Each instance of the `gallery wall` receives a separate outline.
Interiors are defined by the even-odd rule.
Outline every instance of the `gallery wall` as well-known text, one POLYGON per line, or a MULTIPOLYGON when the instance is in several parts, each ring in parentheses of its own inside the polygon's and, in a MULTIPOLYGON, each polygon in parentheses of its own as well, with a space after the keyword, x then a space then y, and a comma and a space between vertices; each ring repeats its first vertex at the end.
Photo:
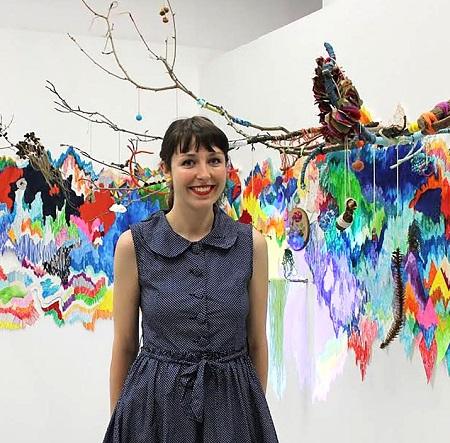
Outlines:
MULTIPOLYGON (((403 106, 409 121, 416 120, 420 114, 431 109, 437 103, 448 99, 449 88, 445 74, 450 64, 443 51, 443 43, 448 40, 446 27, 449 5, 444 1, 433 2, 380 0, 368 2, 336 0, 324 3, 323 9, 255 41, 217 58, 202 70, 200 81, 202 95, 213 102, 219 102, 238 117, 260 125, 272 126, 282 124, 290 130, 318 126, 318 111, 311 91, 316 58, 327 55, 323 45, 327 41, 333 45, 338 63, 353 82, 374 120, 386 123, 393 120, 397 105, 403 106)), ((437 365, 428 384, 420 351, 416 347, 410 358, 405 352, 404 345, 395 340, 387 350, 379 350, 381 336, 369 347, 372 353, 363 381, 354 350, 348 348, 347 338, 340 329, 335 335, 330 309, 317 293, 317 283, 307 262, 307 254, 304 249, 294 256, 301 275, 309 280, 309 284, 291 283, 284 298, 284 330, 280 333, 284 356, 278 363, 278 373, 272 370, 269 399, 281 442, 365 441, 414 442, 429 441, 448 438, 444 424, 450 412, 450 392, 449 375, 445 363, 437 365)), ((279 174, 279 153, 257 146, 253 155, 250 149, 242 148, 231 157, 240 168, 262 163, 270 156, 275 173, 279 174)), ((300 200, 304 209, 313 208, 319 179, 315 169, 300 200)), ((276 279, 280 274, 279 266, 280 248, 270 241, 271 277, 276 279)), ((380 292, 391 289, 385 286, 380 276, 373 275, 374 287, 380 292)), ((310 212, 310 220, 317 220, 317 212, 310 212)), ((383 163, 379 152, 377 165, 383 163)), ((405 216, 411 210, 405 205, 405 216)))

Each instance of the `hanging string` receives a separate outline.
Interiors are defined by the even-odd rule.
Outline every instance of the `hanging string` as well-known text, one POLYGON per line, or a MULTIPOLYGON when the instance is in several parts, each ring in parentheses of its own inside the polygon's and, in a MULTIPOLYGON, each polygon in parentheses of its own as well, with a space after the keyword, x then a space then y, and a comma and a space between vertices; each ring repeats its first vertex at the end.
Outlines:
POLYGON ((138 113, 140 113, 140 90, 138 87, 137 92, 137 105, 138 113))
POLYGON ((89 125, 88 129, 89 135, 89 154, 92 155, 92 121, 89 121, 89 125))
POLYGON ((372 153, 373 173, 373 218, 375 218, 376 197, 376 149, 375 145, 372 145, 372 153))
POLYGON ((350 197, 351 191, 351 177, 350 172, 351 168, 350 161, 350 147, 348 138, 346 138, 346 143, 347 157, 346 161, 347 175, 347 181, 348 179, 347 187, 347 191, 350 197))
POLYGON ((120 166, 121 162, 121 133, 122 132, 118 131, 118 163, 120 166))
POLYGON ((135 117, 137 121, 141 121, 143 118, 142 114, 141 113, 140 95, 140 88, 137 88, 137 112, 136 117, 135 117))
POLYGON ((346 161, 346 146, 344 141, 344 201, 347 197, 347 183, 346 172, 347 174, 346 166, 347 162, 346 161))
POLYGON ((399 167, 398 163, 399 159, 399 144, 397 144, 396 147, 396 161, 397 165, 396 170, 396 212, 396 217, 398 220, 399 212, 399 167))
POLYGON ((175 89, 176 99, 176 117, 178 120, 179 116, 179 99, 178 88, 175 89))
POLYGON ((255 147, 254 149, 254 144, 252 144, 251 151, 251 193, 253 197, 254 187, 253 183, 254 181, 254 153, 255 147))
POLYGON ((344 145, 344 161, 345 165, 344 172, 344 192, 345 196, 344 200, 346 200, 348 196, 348 142, 347 138, 345 138, 344 145))

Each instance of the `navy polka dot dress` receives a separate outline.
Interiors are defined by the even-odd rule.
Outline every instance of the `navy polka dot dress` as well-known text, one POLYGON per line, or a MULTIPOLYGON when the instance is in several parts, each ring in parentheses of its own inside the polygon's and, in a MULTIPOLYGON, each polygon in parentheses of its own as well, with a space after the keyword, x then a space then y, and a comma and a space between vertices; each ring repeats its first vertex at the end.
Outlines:
POLYGON ((253 247, 252 238, 252 227, 235 221, 214 204, 214 223, 211 232, 198 242, 191 242, 174 232, 168 222, 163 211, 158 211, 147 220, 130 226, 136 251, 141 297, 143 347, 131 366, 104 438, 104 443, 274 443, 278 440, 261 384, 247 351, 246 319, 249 309, 247 285, 252 274, 253 247))

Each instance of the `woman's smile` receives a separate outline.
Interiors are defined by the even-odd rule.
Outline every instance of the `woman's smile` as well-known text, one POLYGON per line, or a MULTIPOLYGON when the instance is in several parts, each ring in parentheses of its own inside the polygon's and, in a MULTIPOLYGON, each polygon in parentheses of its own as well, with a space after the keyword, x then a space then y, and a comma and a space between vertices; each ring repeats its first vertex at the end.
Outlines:
POLYGON ((202 185, 204 186, 198 186, 190 187, 190 191, 191 189, 196 195, 203 196, 209 195, 215 187, 215 185, 206 185, 208 186, 202 185))

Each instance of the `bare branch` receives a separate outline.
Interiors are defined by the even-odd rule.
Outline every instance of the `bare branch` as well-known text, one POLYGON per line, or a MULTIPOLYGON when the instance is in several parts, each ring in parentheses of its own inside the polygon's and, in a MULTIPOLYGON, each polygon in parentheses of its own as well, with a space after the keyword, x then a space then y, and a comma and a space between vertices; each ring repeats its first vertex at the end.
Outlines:
POLYGON ((89 6, 89 5, 85 0, 81 0, 82 2, 89 11, 97 17, 102 18, 106 20, 107 18, 107 17, 98 13, 93 9, 89 6))
MULTIPOLYGON (((118 55, 113 35, 113 25, 110 20, 111 11, 119 5, 117 1, 112 2, 109 7, 107 15, 103 15, 94 10, 85 0, 82 0, 83 3, 90 12, 97 18, 103 19, 107 28, 104 54, 112 55, 123 76, 114 73, 103 66, 87 53, 78 43, 75 38, 68 34, 71 39, 90 60, 98 67, 110 75, 121 80, 127 81, 134 85, 135 87, 143 90, 147 90, 155 92, 170 90, 178 88, 176 84, 160 87, 147 86, 140 83, 130 75, 121 61, 118 55), (106 53, 106 48, 110 43, 111 50, 106 53)), ((141 39, 145 44, 148 50, 151 50, 139 30, 130 13, 130 16, 141 39)), ((159 60, 160 58, 152 51, 150 52, 159 60)), ((167 61, 165 61, 164 65, 167 65, 167 61)))
MULTIPOLYGON (((111 20, 112 10, 119 5, 117 1, 112 2, 106 14, 100 14, 87 4, 87 0, 81 0, 96 19, 102 19, 107 27, 105 48, 104 53, 113 56, 115 63, 122 74, 118 75, 105 68, 79 46, 75 39, 71 38, 88 58, 110 75, 133 84, 137 89, 157 92, 172 89, 179 90, 192 98, 203 108, 216 113, 226 120, 227 124, 249 144, 260 143, 269 148, 277 150, 282 156, 290 155, 297 157, 315 155, 319 151, 325 153, 343 149, 343 139, 348 140, 352 143, 358 140, 364 143, 387 146, 398 140, 413 142, 427 134, 450 127, 450 116, 446 118, 438 113, 437 121, 429 123, 425 117, 420 124, 420 131, 412 135, 406 127, 406 116, 403 120, 403 126, 396 124, 386 127, 374 122, 364 127, 359 120, 359 113, 362 103, 356 89, 337 64, 333 48, 328 43, 324 44, 329 57, 317 59, 313 90, 315 100, 318 105, 321 126, 292 131, 281 125, 262 125, 237 117, 224 108, 199 97, 180 80, 174 70, 177 52, 177 31, 175 21, 175 14, 169 0, 161 13, 166 24, 169 20, 166 16, 169 12, 172 22, 174 47, 172 60, 168 62, 168 39, 165 40, 165 56, 156 54, 145 39, 143 34, 132 14, 127 13, 139 38, 152 58, 162 63, 172 83, 163 87, 156 87, 138 83, 128 71, 119 56, 113 35, 114 25, 111 20), (344 105, 349 101, 355 111, 350 113, 344 105), (336 118, 344 124, 334 125, 329 121, 336 118), (250 133, 255 129, 258 133, 250 133)), ((59 101, 55 102, 59 107, 59 112, 70 112, 90 121, 107 125, 114 130, 136 135, 140 139, 162 139, 144 134, 140 134, 120 128, 113 122, 102 114, 72 108, 53 88, 53 92, 58 96, 59 101)))
POLYGON ((128 171, 124 168, 128 165, 117 165, 113 163, 107 163, 99 160, 90 155, 88 152, 71 144, 65 144, 61 143, 60 146, 63 147, 69 148, 71 147, 82 154, 84 156, 97 163, 102 165, 116 170, 128 176, 130 175, 128 171))
MULTIPOLYGON (((87 8, 95 17, 103 19, 107 27, 106 40, 111 46, 111 51, 107 52, 113 56, 117 65, 123 74, 123 77, 113 73, 105 68, 99 63, 89 56, 86 51, 82 50, 85 55, 99 67, 106 72, 115 77, 129 82, 139 89, 157 92, 175 89, 179 89, 191 97, 199 103, 203 103, 202 106, 212 111, 223 115, 226 113, 229 118, 226 120, 231 120, 238 125, 251 127, 258 130, 265 131, 282 131, 289 134, 289 130, 281 126, 262 126, 245 121, 234 116, 221 107, 200 99, 181 82, 176 75, 173 69, 175 65, 176 57, 176 33, 175 14, 169 1, 168 6, 173 25, 174 38, 174 57, 170 65, 166 57, 159 56, 150 48, 131 13, 128 14, 139 37, 151 55, 158 61, 163 63, 169 76, 173 82, 173 85, 158 87, 148 86, 141 84, 131 77, 127 70, 119 58, 112 33, 113 27, 109 17, 112 9, 117 6, 118 2, 111 3, 107 16, 100 14, 87 4, 86 0, 81 0, 87 8)), ((75 40, 71 37, 74 42, 82 49, 75 40)), ((237 126, 232 124, 233 128, 237 126)))
POLYGON ((175 66, 177 51, 177 36, 175 18, 175 14, 172 8, 170 0, 167 0, 169 11, 172 20, 173 28, 173 45, 174 43, 173 57, 171 65, 171 69, 173 70, 175 66))
POLYGON ((136 22, 133 16, 129 11, 127 14, 132 22, 136 32, 149 53, 153 56, 155 60, 160 60, 160 56, 157 55, 150 47, 145 39, 136 22))
POLYGON ((103 114, 96 111, 87 111, 81 110, 79 106, 76 109, 69 105, 67 101, 59 94, 54 85, 54 84, 47 80, 46 88, 58 98, 54 100, 55 108, 58 112, 67 113, 72 113, 75 115, 93 123, 106 125, 115 131, 135 136, 142 142, 149 142, 157 140, 162 140, 162 137, 148 134, 147 132, 141 133, 133 131, 120 127, 110 119, 103 114))
POLYGON ((67 34, 69 37, 77 46, 85 56, 89 58, 94 64, 108 74, 112 76, 121 80, 129 80, 125 77, 122 77, 119 75, 109 70, 96 61, 93 57, 88 54, 86 50, 78 43, 76 39, 69 34, 67 34))

